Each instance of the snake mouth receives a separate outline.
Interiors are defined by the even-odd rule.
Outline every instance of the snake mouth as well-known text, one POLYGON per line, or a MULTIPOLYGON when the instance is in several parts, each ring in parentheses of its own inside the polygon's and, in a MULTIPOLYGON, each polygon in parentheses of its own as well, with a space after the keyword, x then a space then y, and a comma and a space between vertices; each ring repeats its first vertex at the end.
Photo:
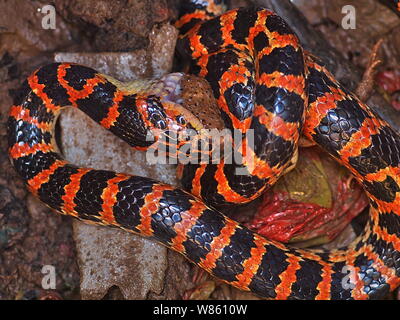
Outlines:
POLYGON ((195 76, 182 73, 170 73, 151 83, 149 88, 149 92, 160 97, 160 100, 166 108, 167 104, 173 109, 175 114, 178 113, 185 118, 186 122, 190 124, 196 131, 205 128, 212 128, 223 129, 224 125, 220 116, 219 109, 210 86, 206 80, 195 76))
POLYGON ((182 88, 181 81, 186 76, 182 73, 171 73, 162 77, 156 81, 151 84, 150 88, 150 92, 155 95, 159 96, 161 98, 161 102, 169 102, 181 105, 183 104, 182 92, 182 88))

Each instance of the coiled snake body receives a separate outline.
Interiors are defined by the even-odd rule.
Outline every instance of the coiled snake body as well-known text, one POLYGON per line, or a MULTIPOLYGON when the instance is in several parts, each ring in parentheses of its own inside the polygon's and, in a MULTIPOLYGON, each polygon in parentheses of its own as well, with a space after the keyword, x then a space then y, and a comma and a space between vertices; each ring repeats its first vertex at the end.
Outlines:
POLYGON ((141 90, 134 92, 109 77, 83 66, 65 63, 45 66, 35 71, 24 83, 10 111, 8 123, 9 155, 16 170, 34 194, 56 211, 93 223, 116 226, 128 231, 151 237, 180 253, 218 278, 240 289, 254 292, 262 297, 280 299, 357 299, 380 298, 400 285, 400 136, 355 96, 338 83, 328 71, 303 51, 296 36, 283 19, 266 9, 240 8, 222 14, 220 1, 185 1, 183 7, 184 12, 177 24, 183 35, 177 44, 181 53, 192 58, 191 70, 209 81, 227 128, 239 130, 242 134, 243 144, 248 145, 246 130, 254 130, 254 148, 249 148, 253 161, 236 164, 191 164, 183 168, 183 186, 190 192, 143 177, 74 166, 61 157, 56 146, 53 131, 56 118, 62 108, 71 105, 80 109, 96 121, 135 147, 145 150, 151 145, 145 138, 147 129, 193 128, 190 119, 171 95, 163 96, 141 90), (279 178, 296 155, 298 139, 301 133, 320 146, 340 163, 347 167, 363 185, 371 204, 369 219, 364 232, 348 247, 330 251, 316 251, 295 249, 266 239, 221 214, 215 207, 221 204, 243 203, 255 199, 279 178), (247 175, 235 175, 237 168, 246 169, 247 175))

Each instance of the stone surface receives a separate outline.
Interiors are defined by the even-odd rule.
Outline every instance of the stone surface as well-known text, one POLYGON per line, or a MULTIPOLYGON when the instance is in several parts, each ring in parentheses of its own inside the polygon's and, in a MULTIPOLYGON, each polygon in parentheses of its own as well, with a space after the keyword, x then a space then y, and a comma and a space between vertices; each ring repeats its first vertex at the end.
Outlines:
POLYGON ((62 17, 85 30, 86 36, 92 39, 93 47, 98 51, 114 51, 123 52, 148 48, 150 32, 155 25, 172 19, 176 15, 175 6, 171 6, 167 0, 147 1, 149 0, 131 1, 124 1, 118 0, 114 1, 104 0, 89 1, 85 0, 74 0, 68 1, 58 0, 55 4, 58 11, 62 17))
MULTIPOLYGON (((43 6, 50 4, 48 1, 40 1, 36 0, 32 1, 16 0, 14 1, 0 0, 1 15, 0 24, 1 47, 9 42, 8 49, 15 54, 31 58, 40 52, 49 52, 74 44, 74 33, 75 29, 68 25, 62 17, 57 15, 55 17, 55 29, 45 29, 41 26, 45 13, 40 12, 43 6)), ((81 43, 81 50, 85 50, 87 41, 81 43)))
POLYGON ((307 8, 307 10, 302 10, 306 16, 308 20, 325 34, 327 40, 333 46, 347 59, 356 65, 365 68, 369 58, 370 53, 374 44, 381 38, 385 37, 382 53, 385 63, 396 67, 400 61, 399 48, 400 39, 395 29, 400 27, 400 19, 392 11, 376 1, 372 0, 365 0, 361 2, 356 0, 340 0, 332 1, 304 0, 296 0, 291 1, 301 8, 307 8), (341 27, 342 21, 346 15, 342 12, 342 8, 347 5, 354 6, 355 12, 355 29, 345 29, 341 27))
MULTIPOLYGON (((168 268, 167 249, 156 243, 120 230, 93 226, 76 221, 74 225, 74 236, 76 241, 81 273, 81 294, 83 299, 98 299, 103 297, 111 287, 117 286, 125 299, 143 299, 151 295, 156 296, 177 297, 177 293, 165 288, 164 279, 170 275, 166 272, 168 268)), ((98 125, 78 110, 68 109, 62 113, 60 120, 62 148, 66 159, 78 165, 100 169, 105 169, 150 177, 168 183, 177 185, 174 166, 163 166, 150 165, 146 163, 145 153, 134 150, 125 143, 98 125)), ((157 76, 168 72, 171 68, 174 45, 177 33, 171 25, 164 25, 151 32, 149 49, 136 51, 131 53, 81 53, 57 53, 54 60, 74 62, 90 66, 101 72, 112 76, 122 81, 134 80, 138 78, 157 76)), ((187 264, 182 259, 179 272, 184 277, 187 264)), ((176 273, 179 268, 174 267, 169 273, 176 273)))

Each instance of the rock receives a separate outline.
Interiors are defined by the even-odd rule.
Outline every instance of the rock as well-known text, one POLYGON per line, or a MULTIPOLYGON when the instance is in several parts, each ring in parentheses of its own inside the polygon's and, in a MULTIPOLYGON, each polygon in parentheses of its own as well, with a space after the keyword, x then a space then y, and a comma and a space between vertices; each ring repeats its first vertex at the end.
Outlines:
MULTIPOLYGON (((9 49, 11 53, 21 59, 31 59, 36 56, 40 55, 44 56, 44 52, 52 52, 62 47, 67 47, 73 45, 75 40, 76 30, 66 23, 64 19, 56 13, 55 18, 55 29, 44 29, 42 23, 46 16, 47 11, 41 12, 42 8, 49 3, 35 0, 31 1, 16 0, 11 3, 3 0, 0 3, 1 16, 0 27, 1 42, 0 47, 0 56, 3 48, 9 49)), ((80 50, 87 50, 88 41, 80 41, 80 50)))
POLYGON ((67 20, 84 28, 88 37, 93 39, 93 45, 97 51, 112 51, 125 52, 140 49, 144 49, 148 47, 150 33, 155 24, 171 20, 175 13, 168 4, 167 0, 149 1, 121 1, 95 0, 97 1, 79 0, 65 1, 59 0, 56 4, 57 9, 61 16, 67 20))

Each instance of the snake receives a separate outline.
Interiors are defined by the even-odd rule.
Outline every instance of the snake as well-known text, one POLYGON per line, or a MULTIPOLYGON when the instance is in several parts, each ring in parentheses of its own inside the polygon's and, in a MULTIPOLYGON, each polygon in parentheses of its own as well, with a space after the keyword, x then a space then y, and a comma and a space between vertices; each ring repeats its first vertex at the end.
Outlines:
POLYGON ((242 148, 233 147, 235 152, 242 152, 244 146, 249 156, 230 164, 222 159, 219 163, 189 163, 182 166, 182 187, 178 188, 146 177, 76 166, 63 158, 57 146, 54 127, 58 116, 65 107, 77 108, 135 148, 146 151, 155 144, 146 138, 149 131, 157 129, 167 135, 189 129, 198 130, 200 126, 192 112, 183 107, 181 83, 187 74, 175 73, 143 83, 125 84, 88 67, 71 63, 53 63, 39 68, 26 79, 15 96, 8 117, 8 152, 13 166, 30 191, 54 211, 94 224, 116 227, 152 239, 182 254, 190 261, 225 283, 267 299, 380 299, 400 285, 400 136, 394 129, 334 78, 318 59, 303 49, 296 35, 282 17, 263 7, 244 7, 226 11, 224 2, 219 0, 184 0, 181 5, 181 14, 175 25, 181 30, 177 46, 180 57, 187 57, 189 72, 207 80, 226 128, 237 131, 242 148), (300 134, 312 141, 350 171, 364 188, 370 203, 370 210, 364 231, 347 246, 331 250, 319 249, 300 249, 267 239, 221 213, 221 206, 230 206, 252 201, 268 190, 292 165, 296 158, 300 134), (253 134, 252 142, 247 134, 250 129, 253 134), (244 170, 245 174, 237 174, 237 169, 244 170))

